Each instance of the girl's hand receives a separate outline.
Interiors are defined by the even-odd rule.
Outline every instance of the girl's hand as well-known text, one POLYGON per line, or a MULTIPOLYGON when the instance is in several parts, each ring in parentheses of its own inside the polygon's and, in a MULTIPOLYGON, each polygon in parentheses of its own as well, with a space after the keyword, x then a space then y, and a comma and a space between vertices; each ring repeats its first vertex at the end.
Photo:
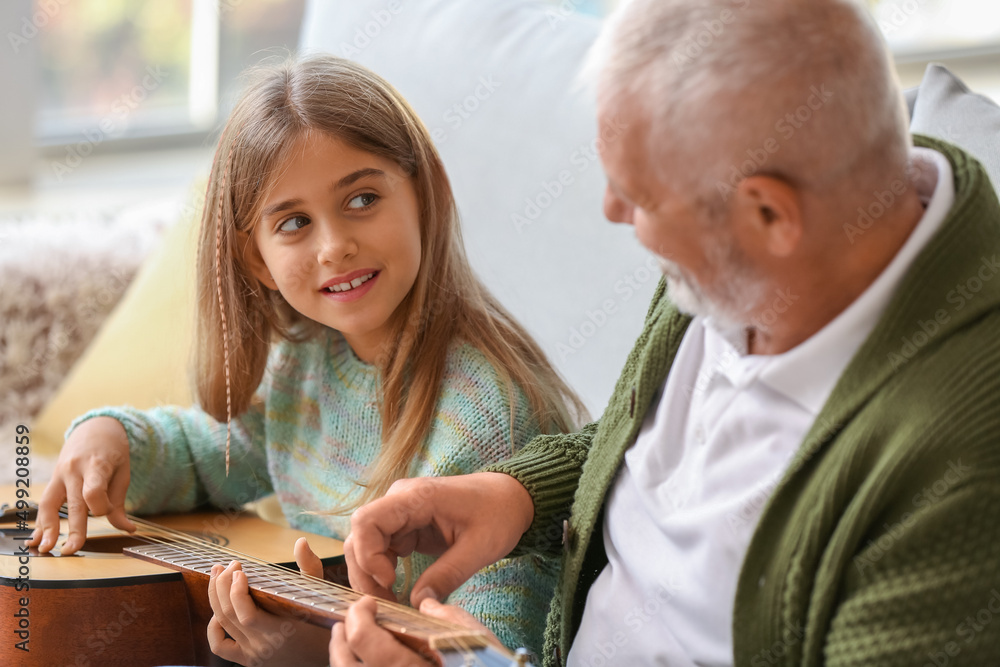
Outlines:
POLYGON ((320 558, 313 552, 308 544, 307 539, 303 537, 298 539, 295 543, 293 549, 294 557, 299 569, 303 574, 317 578, 323 579, 323 566, 320 558))
POLYGON ((96 417, 83 422, 75 428, 62 447, 53 475, 40 500, 35 529, 26 545, 38 548, 43 554, 55 547, 60 531, 59 509, 65 500, 68 506, 69 534, 61 550, 62 555, 71 555, 82 547, 86 539, 88 510, 96 516, 106 516, 111 524, 121 529, 131 532, 137 529, 127 518, 124 507, 130 477, 128 436, 121 422, 109 417, 96 417))
POLYGON ((220 657, 250 667, 273 665, 325 664, 326 630, 295 619, 278 617, 257 607, 250 595, 247 577, 236 560, 227 567, 213 566, 209 586, 209 598, 214 614, 208 625, 207 634, 211 650, 220 657))
MULTIPOLYGON (((351 606, 344 622, 334 624, 329 647, 329 658, 331 667, 354 667, 361 664, 394 667, 428 666, 437 664, 418 654, 398 641, 387 631, 378 626, 375 621, 377 605, 373 597, 366 597, 351 606)), ((499 640, 470 614, 461 608, 442 604, 428 597, 420 606, 421 613, 485 633, 497 646, 501 646, 499 640)))

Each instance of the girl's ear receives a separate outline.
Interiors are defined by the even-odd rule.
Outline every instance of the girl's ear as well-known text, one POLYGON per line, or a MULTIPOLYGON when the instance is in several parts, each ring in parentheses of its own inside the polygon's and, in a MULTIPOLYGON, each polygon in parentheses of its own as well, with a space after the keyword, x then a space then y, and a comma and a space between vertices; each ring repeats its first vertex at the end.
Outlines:
POLYGON ((252 273, 260 282, 268 288, 274 290, 278 290, 278 287, 266 265, 261 255, 257 246, 252 237, 248 237, 246 243, 245 257, 252 273))

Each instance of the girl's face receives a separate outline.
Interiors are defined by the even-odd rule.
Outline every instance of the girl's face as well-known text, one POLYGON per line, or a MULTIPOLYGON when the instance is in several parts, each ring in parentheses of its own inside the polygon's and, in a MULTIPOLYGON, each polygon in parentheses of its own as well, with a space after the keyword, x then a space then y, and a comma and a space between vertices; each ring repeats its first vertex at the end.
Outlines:
POLYGON ((259 256, 251 252, 251 263, 256 278, 272 289, 277 289, 292 307, 308 318, 340 331, 360 359, 373 364, 381 346, 388 344, 388 322, 415 282, 421 259, 421 247, 418 199, 411 180, 393 161, 356 149, 323 132, 304 133, 292 148, 286 163, 279 170, 252 236, 259 256))

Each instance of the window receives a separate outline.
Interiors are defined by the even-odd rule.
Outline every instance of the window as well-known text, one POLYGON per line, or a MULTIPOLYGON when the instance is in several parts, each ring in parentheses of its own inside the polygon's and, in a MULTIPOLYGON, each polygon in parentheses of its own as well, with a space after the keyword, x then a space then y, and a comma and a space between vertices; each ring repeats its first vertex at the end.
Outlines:
POLYGON ((993 0, 878 0, 873 9, 874 15, 890 46, 898 58, 908 59, 943 54, 979 53, 992 50, 1000 53, 1000 4, 993 0))
POLYGON ((37 108, 36 136, 42 144, 73 143, 83 138, 97 143, 110 139, 209 132, 224 119, 232 103, 239 72, 265 58, 286 56, 296 50, 305 0, 54 0, 36 4, 36 12, 44 12, 48 18, 42 27, 39 48, 40 87, 37 108))

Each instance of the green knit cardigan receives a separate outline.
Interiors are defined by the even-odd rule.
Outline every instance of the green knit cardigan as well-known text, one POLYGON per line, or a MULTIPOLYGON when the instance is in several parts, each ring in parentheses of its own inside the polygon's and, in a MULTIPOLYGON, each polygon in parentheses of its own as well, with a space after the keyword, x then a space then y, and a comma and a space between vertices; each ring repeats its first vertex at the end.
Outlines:
MULTIPOLYGON (((842 665, 913 666, 1000 665, 1000 205, 982 166, 963 151, 939 141, 917 136, 916 143, 942 152, 953 165, 956 201, 943 226, 915 260, 876 327, 848 365, 762 514, 742 566, 734 605, 734 664, 738 667, 842 665)), ((515 551, 563 552, 563 568, 547 623, 544 665, 563 664, 580 621, 589 588, 607 562, 602 535, 604 501, 627 448, 632 445, 657 389, 663 384, 690 319, 671 305, 661 282, 641 333, 602 417, 576 434, 538 437, 510 461, 487 468, 513 475, 529 490, 535 504, 535 520, 515 551)))

